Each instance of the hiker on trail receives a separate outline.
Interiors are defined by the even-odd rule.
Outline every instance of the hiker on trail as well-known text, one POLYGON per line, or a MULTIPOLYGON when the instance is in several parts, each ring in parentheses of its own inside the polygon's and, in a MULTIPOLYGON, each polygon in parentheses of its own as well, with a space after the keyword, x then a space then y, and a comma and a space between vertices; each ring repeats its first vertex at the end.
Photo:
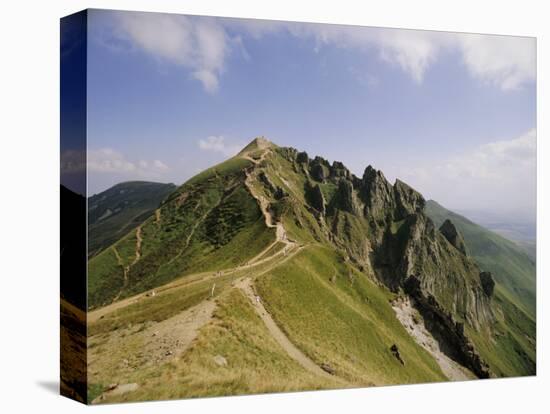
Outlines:
POLYGON ((211 293, 211 297, 215 296, 214 295, 215 288, 216 284, 214 283, 212 287, 211 293))
POLYGON ((255 295, 256 303, 259 304, 260 304, 260 297, 257 295, 255 295))

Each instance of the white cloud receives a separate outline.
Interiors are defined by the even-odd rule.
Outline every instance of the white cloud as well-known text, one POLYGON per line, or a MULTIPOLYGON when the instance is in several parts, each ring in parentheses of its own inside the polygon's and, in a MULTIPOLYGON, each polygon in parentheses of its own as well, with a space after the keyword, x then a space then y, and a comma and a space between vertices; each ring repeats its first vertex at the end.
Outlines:
POLYGON ((514 211, 533 216, 536 204, 536 130, 532 129, 520 136, 513 139, 492 142, 481 146, 459 156, 451 157, 433 162, 426 161, 422 167, 404 167, 396 171, 396 175, 412 185, 427 196, 445 204, 449 207, 476 209, 491 211, 514 211))
POLYGON ((135 47, 162 61, 166 61, 181 66, 187 70, 190 77, 201 82, 206 92, 215 93, 219 87, 220 77, 225 69, 227 59, 233 49, 241 50, 244 59, 253 59, 246 50, 245 40, 241 35, 230 36, 228 32, 245 34, 257 40, 266 36, 286 33, 295 37, 313 40, 316 52, 328 45, 341 48, 353 49, 360 53, 374 51, 380 60, 399 68, 415 82, 421 84, 430 68, 444 51, 457 51, 465 67, 473 78, 496 86, 505 91, 515 90, 536 79, 536 44, 533 38, 396 29, 305 23, 187 16, 155 13, 117 12, 118 24, 114 34, 129 41, 135 47))
POLYGON ((219 84, 219 77, 223 71, 226 57, 230 49, 230 41, 223 27, 216 18, 204 17, 199 18, 177 15, 154 13, 125 13, 117 13, 120 35, 127 38, 135 46, 143 50, 155 58, 179 65, 191 71, 192 77, 200 81, 207 92, 212 93, 217 91, 219 84))
POLYGON ((505 36, 467 34, 444 32, 331 25, 284 22, 274 22, 254 20, 243 20, 236 23, 253 37, 257 39, 270 34, 285 31, 299 38, 313 38, 315 42, 315 51, 326 45, 355 49, 361 51, 376 50, 381 60, 401 68, 406 73, 417 83, 422 83, 426 73, 430 66, 435 63, 442 52, 453 50, 458 51, 463 62, 472 76, 495 85, 505 90, 519 89, 525 84, 534 80, 536 76, 536 44, 533 38, 505 36))
POLYGON ((168 166, 158 159, 150 161, 146 160, 130 161, 122 154, 110 148, 103 148, 96 150, 89 150, 87 156, 87 161, 88 171, 92 173, 109 173, 114 174, 129 175, 142 178, 159 178, 163 173, 169 169, 168 166))
POLYGON ((210 136, 204 139, 199 139, 198 145, 201 150, 221 153, 225 156, 233 156, 237 154, 244 146, 237 143, 232 144, 228 144, 224 136, 210 136))
POLYGON ((496 85, 505 90, 516 90, 526 83, 536 79, 536 43, 534 38, 469 34, 463 34, 456 37, 462 52, 464 62, 472 76, 496 85))

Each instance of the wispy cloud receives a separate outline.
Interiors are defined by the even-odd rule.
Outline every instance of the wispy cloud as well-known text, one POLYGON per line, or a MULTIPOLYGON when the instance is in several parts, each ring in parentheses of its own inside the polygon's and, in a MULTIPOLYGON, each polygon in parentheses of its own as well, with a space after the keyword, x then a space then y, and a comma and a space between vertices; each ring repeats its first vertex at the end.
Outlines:
POLYGON ((463 60, 471 75, 484 81, 498 86, 503 90, 514 90, 520 88, 525 84, 536 79, 536 43, 534 38, 527 38, 507 36, 499 36, 468 34, 457 35, 458 44, 462 52, 463 60))
POLYGON ((133 161, 129 160, 121 153, 110 148, 103 148, 96 150, 89 150, 87 156, 87 161, 88 171, 95 173, 105 173, 127 175, 143 178, 159 178, 164 173, 169 170, 168 166, 160 160, 141 160, 133 161))
POLYGON ((215 93, 219 88, 220 78, 226 68, 228 57, 234 49, 241 50, 244 59, 252 59, 246 48, 246 35, 257 40, 267 36, 285 33, 297 38, 311 39, 315 51, 328 46, 351 49, 361 53, 374 51, 379 60, 399 68, 418 84, 422 84, 429 69, 445 51, 457 51, 465 67, 473 78, 496 86, 505 91, 515 90, 534 80, 536 75, 536 41, 532 38, 505 36, 466 34, 443 32, 304 23, 268 21, 248 19, 229 19, 153 13, 117 12, 117 28, 113 34, 128 41, 137 49, 145 51, 152 57, 184 67, 192 78, 200 81, 207 93, 215 93))
POLYGON ((201 150, 221 153, 225 156, 234 156, 245 146, 238 143, 228 143, 224 136, 210 136, 204 139, 199 139, 198 146, 201 150))
POLYGON ((133 45, 158 59, 182 66, 190 71, 191 76, 201 82, 205 90, 210 93, 216 92, 219 86, 219 77, 224 70, 225 60, 230 48, 230 41, 224 28, 216 18, 204 17, 199 18, 186 16, 155 13, 137 13, 120 12, 116 14, 119 25, 118 34, 130 40, 133 45))
POLYGON ((397 176, 407 181, 430 197, 442 202, 448 203, 448 207, 466 208, 472 205, 482 206, 489 211, 517 208, 529 213, 535 212, 536 198, 536 130, 532 129, 513 139, 495 141, 478 147, 465 153, 435 162, 425 163, 421 166, 403 168, 397 172, 397 176))

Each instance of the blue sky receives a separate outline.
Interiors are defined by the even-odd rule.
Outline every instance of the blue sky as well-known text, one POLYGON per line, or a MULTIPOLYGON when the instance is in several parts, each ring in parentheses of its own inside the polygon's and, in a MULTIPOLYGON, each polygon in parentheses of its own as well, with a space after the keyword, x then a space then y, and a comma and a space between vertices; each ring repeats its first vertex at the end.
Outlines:
POLYGON ((392 181, 398 177, 450 208, 465 210, 491 210, 528 218, 533 217, 535 205, 536 120, 535 39, 357 27, 92 10, 88 22, 88 191, 91 195, 121 181, 139 179, 181 183, 203 169, 234 154, 254 137, 262 135, 282 146, 291 146, 328 159, 342 161, 358 176, 369 163, 380 170, 392 181))

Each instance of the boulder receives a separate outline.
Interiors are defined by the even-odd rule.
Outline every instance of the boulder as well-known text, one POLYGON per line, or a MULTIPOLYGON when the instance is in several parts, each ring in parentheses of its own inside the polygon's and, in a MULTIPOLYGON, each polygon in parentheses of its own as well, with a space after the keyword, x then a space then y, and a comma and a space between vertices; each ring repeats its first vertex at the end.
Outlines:
POLYGON ((333 367, 326 363, 322 363, 320 366, 321 369, 326 372, 330 374, 331 375, 335 375, 336 371, 333 367))
POLYGON ((226 358, 220 355, 216 355, 213 359, 216 364, 217 365, 221 367, 227 366, 228 363, 227 362, 226 358))
POLYGON ((397 345, 395 344, 393 344, 390 348, 391 353, 392 353, 397 360, 403 365, 405 365, 405 363, 401 356, 397 345))

